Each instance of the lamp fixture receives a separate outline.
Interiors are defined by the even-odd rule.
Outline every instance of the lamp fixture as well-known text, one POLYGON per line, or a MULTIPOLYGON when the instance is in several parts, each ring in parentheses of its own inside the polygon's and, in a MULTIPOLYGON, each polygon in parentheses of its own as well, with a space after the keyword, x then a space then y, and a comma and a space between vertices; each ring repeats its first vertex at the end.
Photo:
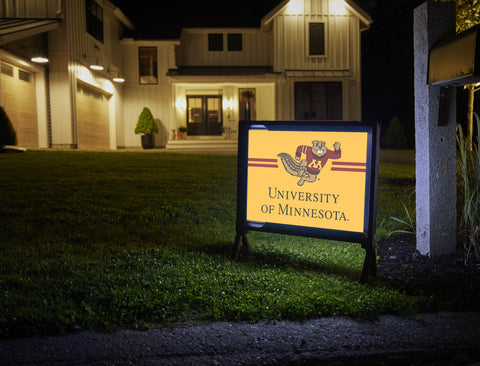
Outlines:
POLYGON ((122 77, 115 77, 112 79, 114 82, 121 83, 125 82, 125 79, 122 77))
POLYGON ((48 63, 49 61, 49 59, 45 57, 41 56, 36 56, 31 58, 31 61, 37 63, 48 63))
POLYGON ((98 62, 95 64, 90 65, 90 69, 100 71, 104 69, 104 67, 98 64, 98 62))
POLYGON ((104 70, 104 68, 99 62, 98 52, 100 51, 99 47, 96 45, 94 45, 94 49, 95 55, 94 57, 93 55, 94 61, 89 67, 93 70, 100 71, 104 70))

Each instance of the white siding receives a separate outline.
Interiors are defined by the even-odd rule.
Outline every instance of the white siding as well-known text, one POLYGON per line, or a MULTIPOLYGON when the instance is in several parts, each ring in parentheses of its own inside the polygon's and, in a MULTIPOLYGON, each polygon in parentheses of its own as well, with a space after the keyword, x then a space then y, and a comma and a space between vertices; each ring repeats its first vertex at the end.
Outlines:
MULTIPOLYGON (((123 75, 123 68, 120 41, 123 26, 113 13, 113 7, 110 2, 98 0, 98 4, 103 8, 104 39, 103 43, 88 35, 86 29, 86 15, 85 2, 77 0, 64 0, 64 19, 60 28, 49 33, 50 82, 52 129, 52 146, 68 146, 77 144, 76 98, 76 91, 77 79, 93 87, 108 97, 110 111, 118 111, 117 104, 121 102, 121 86, 114 87, 111 79, 117 74, 123 75), (104 71, 91 71, 88 66, 97 62, 104 67, 104 71)), ((122 124, 121 115, 109 112, 110 148, 116 148, 117 124, 122 124)))
POLYGON ((329 3, 336 0, 305 0, 305 6, 300 14, 291 14, 287 11, 279 15, 273 20, 274 56, 274 71, 297 70, 352 70, 354 62, 359 55, 353 54, 352 50, 357 48, 360 33, 358 19, 354 14, 333 15, 328 13, 329 3), (325 22, 325 42, 326 52, 325 56, 318 56, 312 57, 308 55, 308 26, 309 22, 325 22))
POLYGON ((272 20, 269 26, 272 30, 274 42, 273 47, 274 60, 273 67, 274 71, 287 74, 286 80, 277 83, 277 100, 276 110, 278 119, 293 120, 295 110, 294 99, 294 86, 296 81, 326 82, 333 81, 342 82, 343 90, 343 120, 361 120, 360 26, 358 17, 346 7, 339 15, 334 12, 335 6, 340 5, 339 0, 292 0, 289 5, 280 11, 272 20), (325 56, 310 56, 308 48, 309 22, 323 22, 325 26, 325 56))
POLYGON ((258 29, 185 29, 181 35, 181 43, 177 48, 176 52, 177 62, 178 66, 263 66, 272 64, 272 42, 271 35, 258 29), (243 47, 242 51, 227 51, 227 33, 241 33, 243 37, 243 47), (223 33, 224 51, 208 51, 208 33, 223 33))
MULTIPOLYGON (((175 121, 174 110, 172 98, 172 88, 166 77, 168 69, 175 68, 174 55, 174 46, 179 42, 171 41, 134 41, 130 39, 122 41, 123 56, 125 65, 125 73, 126 81, 124 86, 123 113, 123 130, 119 135, 119 141, 118 145, 123 147, 134 146, 140 146, 140 136, 135 135, 134 131, 139 115, 144 107, 148 107, 159 125, 160 134, 167 133, 173 128, 177 128, 175 121), (139 78, 138 54, 138 47, 157 47, 158 84, 148 85, 139 85, 139 78)), ((156 138, 157 142, 161 136, 157 136, 156 138)))

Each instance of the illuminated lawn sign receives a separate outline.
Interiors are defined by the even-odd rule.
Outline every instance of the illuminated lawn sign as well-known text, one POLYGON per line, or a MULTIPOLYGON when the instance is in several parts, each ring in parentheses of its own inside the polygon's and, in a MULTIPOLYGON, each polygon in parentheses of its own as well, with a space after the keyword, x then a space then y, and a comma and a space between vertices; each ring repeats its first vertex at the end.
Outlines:
POLYGON ((376 194, 378 163, 378 125, 356 122, 278 122, 240 121, 239 132, 237 201, 237 232, 233 255, 237 256, 241 243, 248 247, 246 233, 250 230, 272 232, 337 240, 361 243, 366 252, 361 282, 366 282, 369 272, 376 274, 375 245, 376 194))

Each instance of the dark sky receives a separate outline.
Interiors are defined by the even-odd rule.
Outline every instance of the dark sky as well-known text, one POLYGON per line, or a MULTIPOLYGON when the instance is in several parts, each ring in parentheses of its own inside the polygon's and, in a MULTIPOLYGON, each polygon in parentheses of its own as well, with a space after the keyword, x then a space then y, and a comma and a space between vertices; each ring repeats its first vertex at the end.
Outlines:
POLYGON ((110 0, 118 6, 136 26, 136 33, 138 37, 149 38, 157 36, 164 38, 178 38, 181 27, 203 27, 207 26, 224 27, 259 27, 261 18, 282 1, 278 0, 236 1, 225 0, 221 1, 217 0, 192 1, 178 0, 163 1, 140 0, 110 0))
MULTIPOLYGON (((414 135, 413 90, 413 9, 425 0, 353 0, 370 15, 374 21, 369 30, 362 34, 362 51, 363 119, 380 123, 385 127, 394 116, 398 116, 404 125, 412 143, 414 135)), ((141 0, 110 0, 120 7, 130 20, 137 26, 136 33, 139 38, 178 38, 181 27, 212 27, 216 26, 247 27, 259 27, 261 19, 282 0, 230 1, 195 1, 176 0, 166 3, 141 0), (158 9, 153 9, 152 4, 158 4, 158 9)))

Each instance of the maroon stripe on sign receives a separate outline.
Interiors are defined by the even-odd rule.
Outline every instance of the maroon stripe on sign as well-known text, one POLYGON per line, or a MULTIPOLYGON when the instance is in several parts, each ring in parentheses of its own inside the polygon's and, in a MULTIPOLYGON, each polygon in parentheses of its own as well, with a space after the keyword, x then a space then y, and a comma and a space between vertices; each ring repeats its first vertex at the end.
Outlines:
POLYGON ((251 167, 256 167, 273 168, 278 168, 278 165, 267 164, 263 164, 249 163, 248 166, 251 167))
POLYGON ((270 162, 275 163, 279 160, 277 159, 269 159, 253 158, 248 158, 248 161, 263 162, 270 162))
POLYGON ((337 167, 333 167, 332 166, 331 171, 338 171, 355 172, 366 172, 366 169, 361 169, 347 168, 337 167))
POLYGON ((334 161, 333 160, 332 165, 338 165, 355 166, 366 166, 366 163, 350 162, 338 162, 334 161))

